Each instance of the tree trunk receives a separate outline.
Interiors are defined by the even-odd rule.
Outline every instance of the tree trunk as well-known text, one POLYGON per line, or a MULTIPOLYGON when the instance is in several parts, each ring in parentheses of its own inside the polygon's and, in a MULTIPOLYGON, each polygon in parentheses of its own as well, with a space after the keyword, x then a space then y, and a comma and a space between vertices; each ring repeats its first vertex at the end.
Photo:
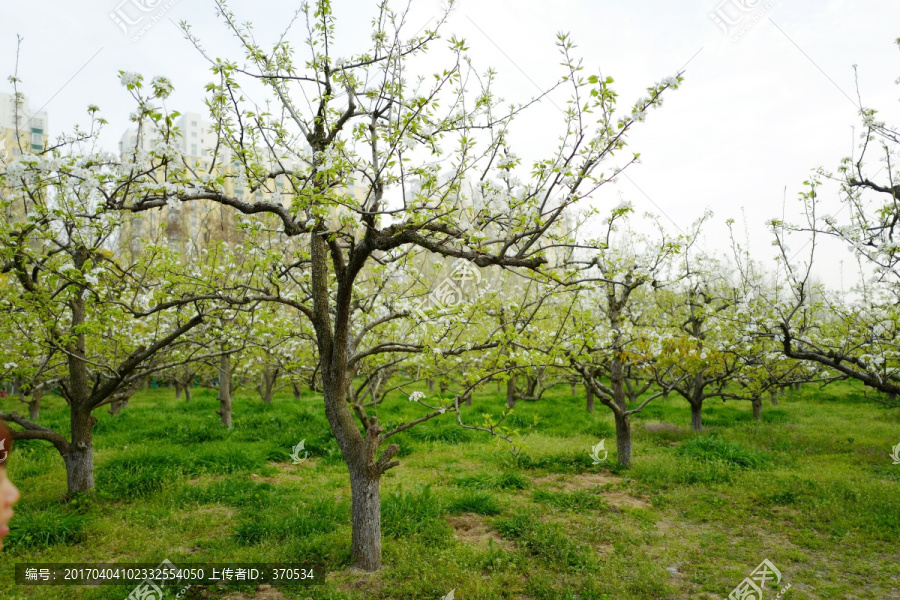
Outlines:
POLYGON ((220 358, 219 373, 219 384, 218 399, 220 403, 220 407, 216 412, 220 415, 222 423, 228 428, 232 427, 231 367, 230 354, 223 353, 220 358))
POLYGON ((631 465, 632 451, 632 434, 630 424, 630 415, 621 416, 615 415, 616 436, 618 457, 618 464, 627 467, 631 465))
POLYGON ((690 403, 691 411, 691 426, 694 431, 698 432, 702 431, 702 401, 696 403, 692 402, 690 403))
POLYGON ((762 398, 758 397, 753 397, 752 402, 753 416, 756 421, 761 421, 762 398))
POLYGON ((184 386, 185 402, 190 402, 192 399, 192 389, 191 391, 192 382, 191 382, 184 386))
POLYGON ((378 476, 373 477, 365 468, 350 468, 352 503, 352 556, 356 568, 369 572, 378 571, 381 567, 381 515, 380 480, 378 476))
POLYGON ((299 400, 301 397, 302 393, 301 384, 300 384, 296 382, 292 382, 292 386, 293 396, 295 400, 299 400))
POLYGON ((265 369, 262 374, 261 381, 258 387, 258 390, 265 404, 271 404, 275 391, 275 387, 279 373, 278 369, 273 370, 265 369))
POLYGON ((97 419, 90 414, 90 410, 77 406, 72 406, 70 415, 71 433, 71 441, 67 453, 63 456, 66 466, 67 476, 68 493, 87 492, 94 487, 94 476, 92 430, 97 419))
POLYGON ((176 400, 181 399, 182 391, 184 387, 184 386, 181 382, 176 380, 175 383, 175 396, 176 400))
POLYGON ((516 384, 514 376, 510 376, 507 381, 506 390, 506 404, 509 409, 514 408, 516 401, 516 384))
POLYGON ((594 412, 595 404, 595 399, 593 391, 591 387, 586 384, 585 386, 586 392, 586 410, 590 413, 594 412))
POLYGON ((773 389, 771 390, 770 391, 770 400, 773 405, 778 406, 779 402, 778 399, 778 395, 777 390, 773 389))
POLYGON ((449 382, 443 379, 442 379, 439 384, 439 389, 442 396, 445 395, 449 387, 449 382))
POLYGON ((40 386, 32 390, 31 399, 28 403, 29 415, 30 420, 36 422, 39 418, 40 406, 42 398, 43 388, 40 386))
POLYGON ((570 381, 570 394, 573 398, 577 397, 577 383, 576 381, 572 381, 571 383, 570 381))
POLYGON ((433 394, 435 385, 434 379, 429 378, 426 381, 429 391, 429 393, 433 394))
POLYGON ((110 404, 108 411, 109 415, 118 416, 121 412, 122 406, 123 408, 124 401, 115 401, 110 404))

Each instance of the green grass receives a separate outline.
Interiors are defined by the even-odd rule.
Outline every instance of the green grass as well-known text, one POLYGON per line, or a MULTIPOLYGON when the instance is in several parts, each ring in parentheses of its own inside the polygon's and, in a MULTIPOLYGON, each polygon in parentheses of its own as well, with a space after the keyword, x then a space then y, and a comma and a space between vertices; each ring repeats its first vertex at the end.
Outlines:
MULTIPOLYGON (((197 389, 192 402, 176 401, 172 389, 142 390, 118 418, 98 410, 95 431, 96 493, 65 500, 65 472, 61 458, 48 443, 20 440, 9 462, 9 475, 23 493, 0 562, 0 596, 13 599, 84 600, 126 598, 132 587, 26 587, 12 584, 13 564, 25 562, 256 562, 303 562, 329 573, 326 584, 312 588, 280 588, 286 598, 325 600, 437 600, 453 589, 459 600, 630 600, 723 598, 766 557, 792 586, 786 600, 896 598, 900 587, 900 465, 892 465, 887 453, 900 439, 900 413, 866 401, 858 387, 843 384, 823 389, 811 386, 788 394, 777 407, 765 403, 761 423, 753 420, 749 402, 706 403, 703 433, 691 432, 688 405, 674 397, 656 400, 633 418, 634 456, 631 468, 618 468, 612 417, 600 404, 592 415, 584 410, 583 388, 574 399, 565 385, 554 388, 539 402, 522 402, 504 424, 526 428, 538 420, 517 457, 505 444, 482 433, 459 429, 450 414, 390 438, 400 445, 400 466, 387 472, 381 486, 384 571, 372 577, 350 571, 351 503, 348 472, 325 419, 320 398, 308 392, 298 401, 285 392, 267 406, 249 391, 236 395, 232 431, 219 424, 214 390, 197 389), (290 464, 290 449, 304 439, 309 458, 300 465, 290 464), (606 437, 607 462, 594 466, 589 450, 606 437)), ((481 425, 484 413, 500 416, 504 397, 492 384, 463 409, 463 421, 481 425)), ((389 428, 421 416, 421 407, 397 395, 379 407, 379 422, 389 428)), ((69 424, 62 399, 49 394, 39 422, 67 434, 69 424)), ((185 600, 221 600, 237 589, 195 585, 185 600)), ((0 402, 1 410, 20 410, 10 398, 0 402)))

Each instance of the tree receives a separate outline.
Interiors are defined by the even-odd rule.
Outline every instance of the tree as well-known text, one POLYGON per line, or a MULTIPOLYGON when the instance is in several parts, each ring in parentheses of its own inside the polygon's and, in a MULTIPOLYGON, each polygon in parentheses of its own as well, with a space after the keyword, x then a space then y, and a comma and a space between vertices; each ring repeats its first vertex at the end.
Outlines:
POLYGON ((641 411, 652 400, 665 394, 677 381, 668 383, 664 389, 644 398, 637 407, 628 407, 628 387, 626 377, 629 369, 648 370, 646 361, 653 359, 640 350, 647 332, 642 332, 637 314, 643 311, 634 307, 638 290, 645 286, 658 286, 668 268, 671 257, 679 252, 683 239, 670 239, 657 222, 658 234, 654 240, 630 230, 618 240, 613 240, 617 221, 623 220, 633 209, 624 202, 607 218, 605 236, 592 245, 601 249, 592 256, 570 261, 570 265, 579 265, 582 272, 570 283, 588 286, 581 311, 573 311, 573 340, 567 356, 571 368, 581 376, 590 390, 614 414, 619 465, 630 466, 632 454, 631 415, 641 411), (601 374, 608 377, 609 386, 602 380, 601 374))
MULTIPOLYGON (((386 430, 373 415, 347 403, 348 384, 359 363, 378 354, 429 352, 433 347, 392 338, 354 347, 354 310, 362 280, 378 266, 401 261, 411 248, 468 261, 476 268, 541 269, 548 248, 565 241, 553 228, 571 207, 634 160, 599 174, 598 166, 624 149, 627 134, 680 78, 674 76, 649 88, 648 95, 619 117, 611 77, 583 76, 569 39, 561 35, 558 42, 572 96, 559 147, 531 165, 529 182, 504 188, 496 181, 513 181, 520 160, 507 147, 507 128, 523 107, 504 108, 492 92, 493 71, 477 78, 461 39, 448 40, 448 67, 429 76, 413 77, 419 59, 429 54, 448 13, 439 14, 436 28, 404 38, 405 13, 394 12, 385 1, 378 5, 370 49, 341 59, 335 55, 335 20, 328 2, 322 0, 302 9, 307 21, 309 59, 299 64, 286 37, 267 50, 254 40, 250 26, 241 25, 223 2, 217 3, 224 20, 242 46, 250 66, 240 69, 235 61, 210 60, 217 82, 210 84, 208 104, 221 147, 226 147, 238 165, 232 174, 216 169, 216 152, 206 173, 193 171, 161 158, 139 188, 140 196, 119 204, 119 209, 144 212, 174 199, 184 202, 211 200, 279 227, 284 237, 304 239, 306 251, 286 258, 278 277, 299 280, 308 293, 283 293, 274 277, 263 292, 249 295, 290 306, 310 322, 315 333, 325 413, 349 470, 352 495, 352 557, 356 566, 369 572, 381 568, 380 481, 384 472, 398 465, 396 443, 377 453, 390 437, 416 423, 386 430), (266 86, 276 110, 248 109, 241 91, 243 78, 266 86), (463 194, 462 182, 472 175, 482 196, 492 201, 477 204, 463 194), (225 183, 233 179, 252 195, 245 197, 227 192, 225 183), (279 175, 288 180, 283 192, 270 184, 279 175), (269 199, 251 196, 258 191, 271 194, 269 199)), ((401 309, 368 323, 365 342, 379 336, 387 323, 411 317, 401 309)), ((140 94, 141 78, 128 74, 126 84, 140 94)), ((417 423, 442 415, 448 406, 434 408, 417 423)), ((202 44, 184 27, 199 49, 202 44)), ((466 351, 452 348, 442 355, 466 351)))
POLYGON ((176 283, 166 281, 170 262, 161 248, 135 263, 125 264, 111 250, 110 242, 124 214, 109 208, 103 198, 127 196, 127 187, 115 187, 120 181, 107 154, 83 151, 81 144, 94 142, 97 128, 88 133, 65 138, 41 155, 25 155, 18 162, 0 164, 0 188, 2 208, 14 210, 17 217, 0 221, 0 269, 7 277, 1 296, 4 332, 32 350, 23 360, 34 361, 26 368, 33 381, 25 385, 35 390, 59 373, 58 387, 70 410, 70 438, 14 413, 0 413, 0 418, 23 427, 13 433, 16 439, 37 439, 52 442, 66 463, 68 492, 83 492, 93 488, 93 410, 126 399, 147 375, 164 367, 164 351, 201 322, 206 310, 202 301, 187 308, 155 301, 162 288, 176 297, 183 292, 176 283))
POLYGON ((854 379, 887 395, 887 402, 895 407, 900 388, 900 350, 897 327, 900 317, 900 242, 900 173, 897 169, 900 134, 897 129, 876 118, 877 110, 863 107, 860 111, 863 129, 858 156, 844 158, 835 174, 820 168, 805 184, 807 190, 800 195, 804 208, 805 222, 797 225, 773 220, 771 225, 791 294, 779 306, 775 335, 785 356, 817 364, 836 376, 854 379), (839 239, 851 249, 859 265, 859 284, 848 292, 829 291, 817 284, 811 274, 818 238, 823 236, 839 239), (845 220, 823 213, 820 189, 828 182, 838 183, 842 208, 850 209, 845 220), (801 264, 789 253, 788 239, 797 233, 808 235, 809 255, 801 264), (877 152, 877 160, 872 160, 872 152, 877 152))

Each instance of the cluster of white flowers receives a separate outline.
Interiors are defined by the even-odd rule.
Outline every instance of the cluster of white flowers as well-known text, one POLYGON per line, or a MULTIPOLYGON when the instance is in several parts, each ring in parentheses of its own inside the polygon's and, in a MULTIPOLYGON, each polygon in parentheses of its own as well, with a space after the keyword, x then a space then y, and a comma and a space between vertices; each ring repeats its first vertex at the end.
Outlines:
POLYGON ((138 83, 142 80, 142 76, 138 73, 125 71, 120 74, 120 81, 123 86, 127 86, 134 85, 138 83))
POLYGON ((413 391, 409 396, 409 401, 413 402, 417 402, 425 398, 426 396, 423 392, 419 391, 413 391))

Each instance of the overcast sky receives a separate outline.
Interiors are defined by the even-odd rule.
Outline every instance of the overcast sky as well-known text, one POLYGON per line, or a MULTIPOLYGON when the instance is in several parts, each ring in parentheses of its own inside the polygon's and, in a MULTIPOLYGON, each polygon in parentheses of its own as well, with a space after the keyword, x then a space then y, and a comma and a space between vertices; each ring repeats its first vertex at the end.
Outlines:
MULTIPOLYGON (((853 64, 857 64, 863 105, 879 108, 887 121, 897 123, 900 67, 900 53, 893 41, 900 35, 900 3, 893 0, 828 0, 824 1, 722 0, 653 1, 597 0, 538 1, 460 0, 444 33, 466 38, 477 65, 498 69, 500 95, 509 100, 523 100, 555 82, 561 74, 555 43, 557 31, 570 32, 587 70, 614 76, 623 106, 628 106, 650 85, 686 66, 684 86, 668 96, 663 107, 653 112, 631 138, 630 149, 641 152, 642 162, 596 200, 616 205, 620 195, 640 209, 664 214, 682 231, 708 207, 716 214, 704 244, 712 252, 726 243, 724 220, 744 215, 759 259, 773 254, 765 220, 781 216, 785 196, 789 220, 798 208, 797 194, 814 166, 835 167, 856 145, 851 127, 858 125, 853 64), (740 22, 726 35, 710 15, 740 22), (757 7, 743 14, 738 3, 757 7)), ((87 104, 98 104, 109 121, 102 143, 114 151, 134 104, 118 81, 118 70, 171 77, 176 90, 168 105, 182 112, 203 112, 204 86, 211 78, 207 64, 172 21, 188 20, 212 56, 239 57, 211 2, 192 0, 96 0, 63 3, 38 0, 7 2, 0 3, 0 71, 5 77, 15 70, 16 34, 24 37, 18 69, 21 85, 33 108, 44 107, 49 113, 51 137, 84 122, 87 104), (124 31, 111 15, 140 22, 124 31)), ((564 95, 556 95, 536 108, 513 139, 524 157, 538 156, 556 137, 564 95)), ((229 6, 243 20, 253 20, 260 41, 273 40, 299 2, 234 0, 229 6)), ((361 50, 367 38, 374 1, 335 0, 343 54, 361 50)), ((826 248, 815 270, 828 284, 839 285, 841 252, 826 248)), ((440 6, 433 0, 413 0, 412 27, 426 24, 440 6)), ((294 47, 302 47, 302 27, 296 28, 294 47)), ((853 265, 845 264, 845 283, 852 277, 853 265)), ((835 200, 826 212, 839 213, 835 200)), ((4 80, 2 91, 12 91, 4 80)))

